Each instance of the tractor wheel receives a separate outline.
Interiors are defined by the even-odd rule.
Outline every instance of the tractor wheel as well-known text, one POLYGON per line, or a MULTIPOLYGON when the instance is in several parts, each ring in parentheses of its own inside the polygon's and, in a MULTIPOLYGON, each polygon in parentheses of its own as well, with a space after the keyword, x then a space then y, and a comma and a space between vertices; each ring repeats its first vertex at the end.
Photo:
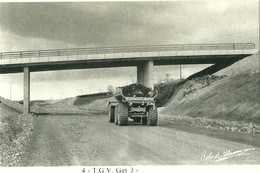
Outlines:
POLYGON ((117 117, 118 115, 118 125, 120 126, 124 126, 128 124, 128 106, 122 103, 119 103, 118 106, 117 117))
POLYGON ((155 105, 155 107, 153 106, 149 106, 148 108, 148 112, 147 125, 150 126, 155 126, 157 125, 158 117, 157 107, 155 105))
POLYGON ((115 121, 115 106, 109 106, 109 122, 112 123, 115 121))
POLYGON ((119 105, 115 106, 115 115, 114 119, 115 125, 118 125, 118 106, 119 105))
POLYGON ((143 125, 147 125, 147 117, 142 117, 142 123, 143 125))
POLYGON ((134 117, 133 120, 135 122, 140 123, 141 121, 141 117, 134 117))

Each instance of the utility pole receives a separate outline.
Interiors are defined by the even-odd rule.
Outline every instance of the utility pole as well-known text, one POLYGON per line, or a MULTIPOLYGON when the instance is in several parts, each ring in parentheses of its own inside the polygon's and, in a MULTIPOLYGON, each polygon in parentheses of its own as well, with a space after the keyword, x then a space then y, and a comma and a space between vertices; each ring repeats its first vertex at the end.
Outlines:
POLYGON ((181 67, 181 63, 180 66, 180 81, 182 78, 181 67))
POLYGON ((12 82, 10 82, 10 100, 12 100, 12 82))

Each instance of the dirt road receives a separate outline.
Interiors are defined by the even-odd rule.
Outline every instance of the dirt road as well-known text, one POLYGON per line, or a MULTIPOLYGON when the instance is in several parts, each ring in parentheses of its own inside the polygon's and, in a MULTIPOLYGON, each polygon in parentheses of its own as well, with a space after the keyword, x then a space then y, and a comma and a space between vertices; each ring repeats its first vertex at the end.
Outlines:
POLYGON ((165 165, 188 164, 259 164, 260 156, 259 137, 245 134, 240 134, 221 132, 215 132, 205 129, 199 129, 188 127, 175 125, 160 121, 157 127, 150 127, 132 123, 128 126, 122 127, 109 123, 107 115, 74 115, 68 116, 52 115, 38 116, 31 144, 23 161, 24 166, 59 166, 82 165, 86 166, 103 165, 111 166, 114 165, 165 165))

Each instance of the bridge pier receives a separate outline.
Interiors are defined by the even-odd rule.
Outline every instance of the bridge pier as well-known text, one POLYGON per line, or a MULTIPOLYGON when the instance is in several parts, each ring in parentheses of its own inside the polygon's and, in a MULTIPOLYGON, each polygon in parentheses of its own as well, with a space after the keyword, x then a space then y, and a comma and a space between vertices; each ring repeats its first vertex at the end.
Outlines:
POLYGON ((137 65, 137 83, 141 83, 148 87, 153 89, 154 87, 154 65, 153 61, 147 61, 147 62, 140 64, 137 65))
POLYGON ((137 67, 137 83, 141 83, 144 84, 144 64, 138 64, 137 67))
POLYGON ((23 113, 25 114, 29 114, 30 112, 30 71, 29 67, 24 67, 24 92, 23 107, 23 113))

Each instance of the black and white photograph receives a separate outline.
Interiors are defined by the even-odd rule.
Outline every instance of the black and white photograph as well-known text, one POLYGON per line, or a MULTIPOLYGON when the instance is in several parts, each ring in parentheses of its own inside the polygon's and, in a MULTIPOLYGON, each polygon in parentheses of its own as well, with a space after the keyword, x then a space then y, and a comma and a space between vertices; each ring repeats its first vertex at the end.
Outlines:
POLYGON ((0 172, 68 172, 91 173, 133 173, 156 172, 227 172, 260 172, 260 83, 259 30, 259 0, 172 0, 170 1, 7 1, 0 2, 0 172))

